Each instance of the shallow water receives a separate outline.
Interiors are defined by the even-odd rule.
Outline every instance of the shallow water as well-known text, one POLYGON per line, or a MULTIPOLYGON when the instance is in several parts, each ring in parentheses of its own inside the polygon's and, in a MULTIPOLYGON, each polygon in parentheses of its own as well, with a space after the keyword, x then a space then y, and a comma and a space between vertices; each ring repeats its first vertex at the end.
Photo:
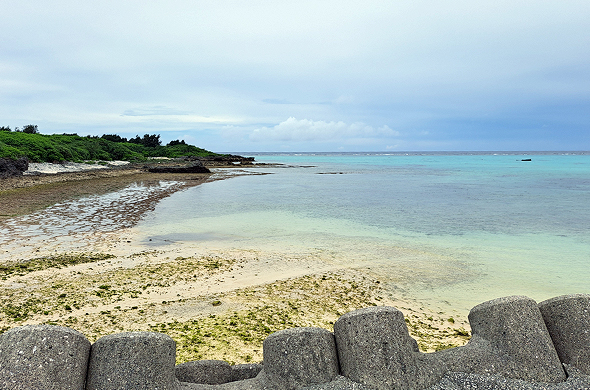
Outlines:
POLYGON ((397 154, 259 155, 256 161, 285 163, 285 167, 261 168, 273 175, 238 177, 191 188, 163 200, 135 229, 147 245, 170 245, 175 242, 188 242, 212 249, 233 248, 258 251, 263 255, 313 255, 323 261, 362 268, 379 276, 397 294, 421 300, 429 304, 466 311, 478 303, 501 296, 521 294, 540 300, 563 294, 579 292, 590 293, 588 265, 590 258, 590 155, 552 154, 470 154, 407 155, 397 154))
POLYGON ((89 251, 88 239, 92 236, 119 231, 134 226, 144 213, 154 209, 159 200, 182 186, 183 182, 173 181, 161 181, 149 184, 138 181, 121 190, 105 194, 87 196, 58 203, 39 211, 29 214, 0 221, 0 260, 18 260, 31 258, 31 253, 38 253, 45 255, 51 250, 68 251, 72 250, 89 251))

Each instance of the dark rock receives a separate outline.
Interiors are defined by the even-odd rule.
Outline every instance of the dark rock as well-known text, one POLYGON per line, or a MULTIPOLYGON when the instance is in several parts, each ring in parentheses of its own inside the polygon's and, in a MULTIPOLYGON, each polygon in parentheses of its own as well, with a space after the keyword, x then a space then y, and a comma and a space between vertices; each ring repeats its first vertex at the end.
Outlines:
POLYGON ((176 376, 179 381, 202 384, 216 385, 226 383, 232 381, 232 368, 227 362, 218 360, 202 360, 200 361, 193 361, 177 365, 175 369, 176 376))
POLYGON ((209 169, 204 166, 199 160, 190 165, 178 166, 157 166, 149 167, 147 171, 154 173, 211 173, 209 169))
POLYGON ((74 330, 65 327, 45 325, 28 325, 9 330, 0 336, 0 389, 25 390, 37 389, 50 390, 61 390, 66 389, 83 390, 86 377, 89 354, 91 345, 84 335, 74 330))
POLYGON ((338 361, 334 338, 332 333, 323 328, 298 328, 283 330, 272 334, 263 341, 263 356, 264 364, 263 369, 258 377, 268 389, 293 390, 311 385, 331 382, 338 374, 338 361))
POLYGON ((235 155, 228 154, 228 155, 215 156, 199 157, 196 158, 205 164, 205 165, 210 166, 216 166, 239 165, 252 165, 256 159, 253 157, 246 157, 235 155))
POLYGON ((557 297, 541 302, 539 307, 561 362, 575 367, 590 376, 590 295, 586 294, 575 294, 557 297))
POLYGON ((21 176, 24 172, 28 170, 29 160, 25 157, 16 160, 5 158, 0 158, 0 178, 3 178, 15 176, 21 176))
POLYGON ((176 343, 168 336, 163 334, 151 332, 127 332, 125 333, 107 335, 99 339, 92 345, 86 390, 117 390, 121 389, 136 390, 177 390, 182 387, 175 374, 176 343))

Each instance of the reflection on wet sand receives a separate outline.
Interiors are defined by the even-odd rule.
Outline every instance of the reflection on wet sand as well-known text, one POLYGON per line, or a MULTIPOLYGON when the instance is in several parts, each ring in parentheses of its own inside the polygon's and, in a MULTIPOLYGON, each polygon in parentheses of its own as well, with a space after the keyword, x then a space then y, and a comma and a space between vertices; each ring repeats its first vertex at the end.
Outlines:
POLYGON ((185 183, 176 181, 159 181, 155 183, 148 183, 136 182, 121 190, 103 195, 92 195, 77 199, 55 204, 43 210, 26 215, 5 220, 0 225, 0 260, 14 260, 20 257, 27 258, 26 254, 33 252, 46 252, 55 250, 59 247, 72 250, 84 248, 90 235, 113 232, 133 226, 146 211, 153 210, 159 200, 180 189, 185 183))

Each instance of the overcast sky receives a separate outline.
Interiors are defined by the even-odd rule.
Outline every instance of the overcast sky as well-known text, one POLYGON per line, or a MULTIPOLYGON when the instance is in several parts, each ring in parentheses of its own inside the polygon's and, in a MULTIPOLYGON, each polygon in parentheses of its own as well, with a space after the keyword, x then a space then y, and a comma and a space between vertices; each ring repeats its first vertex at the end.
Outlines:
POLYGON ((590 1, 494 0, 280 1, 169 0, 163 1, 0 0, 0 126, 38 125, 41 133, 116 134, 128 136, 158 133, 165 142, 178 138, 213 151, 368 151, 489 150, 590 150, 590 1))

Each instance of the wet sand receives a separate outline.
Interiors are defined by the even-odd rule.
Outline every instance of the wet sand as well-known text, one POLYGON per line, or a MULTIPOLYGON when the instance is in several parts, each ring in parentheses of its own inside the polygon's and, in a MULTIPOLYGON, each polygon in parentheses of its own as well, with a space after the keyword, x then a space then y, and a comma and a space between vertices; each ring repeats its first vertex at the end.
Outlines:
POLYGON ((119 190, 139 181, 149 183, 155 183, 161 180, 171 180, 182 181, 185 186, 197 185, 207 180, 212 175, 204 174, 166 174, 148 173, 142 165, 128 165, 112 169, 102 169, 74 172, 67 172, 54 174, 28 175, 0 179, 0 220, 19 215, 27 214, 65 200, 91 195, 99 195, 119 190))
POLYGON ((233 175, 262 173, 255 170, 219 170, 213 175, 157 175, 126 169, 74 174, 75 179, 54 181, 0 192, 3 216, 0 220, 0 274, 0 296, 4 303, 0 312, 0 330, 26 324, 47 323, 69 326, 82 332, 92 341, 106 334, 134 330, 149 330, 170 334, 177 342, 178 362, 200 359, 221 359, 234 363, 262 361, 262 341, 273 331, 300 326, 318 326, 330 329, 337 318, 348 311, 373 305, 393 305, 404 312, 411 333, 425 352, 465 344, 468 327, 465 318, 431 310, 409 300, 401 301, 382 287, 382 281, 351 266, 345 267, 327 264, 312 257, 277 256, 259 251, 215 250, 188 243, 176 243, 154 249, 134 236, 132 227, 164 197, 188 187, 233 175))

